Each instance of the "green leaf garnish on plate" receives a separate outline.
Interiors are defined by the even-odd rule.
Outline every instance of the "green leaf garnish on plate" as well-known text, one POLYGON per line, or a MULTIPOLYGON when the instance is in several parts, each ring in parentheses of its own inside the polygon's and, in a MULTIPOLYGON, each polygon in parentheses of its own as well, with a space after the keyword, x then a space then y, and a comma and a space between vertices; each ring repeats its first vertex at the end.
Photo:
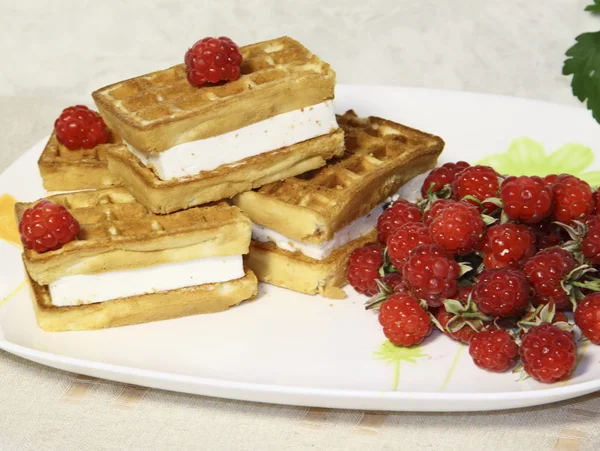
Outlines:
POLYGON ((595 156, 591 148, 579 143, 569 143, 565 144, 553 152, 548 154, 542 144, 528 137, 521 137, 513 140, 506 151, 488 156, 479 161, 478 164, 489 165, 501 174, 518 176, 523 175, 531 175, 543 176, 553 174, 569 173, 582 179, 594 186, 600 185, 600 171, 585 171, 593 163, 595 156))

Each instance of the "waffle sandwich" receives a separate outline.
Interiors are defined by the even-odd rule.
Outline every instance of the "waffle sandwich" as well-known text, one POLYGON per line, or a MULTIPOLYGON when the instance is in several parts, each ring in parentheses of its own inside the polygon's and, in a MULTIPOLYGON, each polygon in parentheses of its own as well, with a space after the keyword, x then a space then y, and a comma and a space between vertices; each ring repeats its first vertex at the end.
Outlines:
POLYGON ((120 138, 111 132, 108 143, 98 145, 90 149, 82 149, 70 150, 59 142, 54 131, 48 141, 38 161, 38 168, 46 191, 71 191, 109 187, 118 184, 108 170, 106 155, 108 149, 119 149, 124 147, 120 138))
MULTIPOLYGON (((161 216, 151 214, 122 187, 49 196, 48 200, 66 208, 81 225, 77 239, 54 251, 38 253, 31 249, 24 249, 23 259, 29 278, 35 312, 39 326, 48 331, 87 330, 134 324, 224 310, 256 295, 258 282, 252 271, 243 266, 242 255, 248 252, 252 224, 239 209, 222 202, 161 216)), ((15 208, 18 222, 32 204, 18 203, 15 208)))
POLYGON ((434 167, 444 146, 441 138, 377 117, 359 118, 352 110, 336 118, 345 134, 345 151, 342 156, 330 161, 327 166, 296 177, 266 185, 257 190, 243 193, 235 197, 233 201, 253 222, 253 237, 247 263, 261 281, 309 294, 319 294, 332 298, 342 298, 346 295, 341 288, 346 282, 346 266, 349 255, 356 248, 375 239, 377 218, 383 210, 383 202, 414 176, 434 167))
POLYGON ((343 134, 336 122, 332 101, 334 96, 335 74, 331 67, 292 38, 284 37, 240 48, 243 59, 240 79, 222 84, 194 87, 186 79, 185 65, 181 65, 117 83, 95 91, 92 95, 99 110, 108 126, 122 136, 128 148, 111 149, 108 153, 109 170, 131 191, 138 201, 156 213, 168 213, 213 201, 232 197, 236 194, 321 167, 329 159, 343 153, 343 134))

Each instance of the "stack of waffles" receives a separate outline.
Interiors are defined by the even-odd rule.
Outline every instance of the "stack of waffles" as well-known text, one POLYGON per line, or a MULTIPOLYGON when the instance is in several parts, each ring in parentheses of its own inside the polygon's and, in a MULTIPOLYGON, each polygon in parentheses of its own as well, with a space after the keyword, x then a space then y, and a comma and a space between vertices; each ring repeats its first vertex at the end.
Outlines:
POLYGON ((341 288, 346 282, 346 266, 350 252, 370 241, 375 241, 377 218, 383 211, 385 201, 399 190, 401 186, 415 176, 435 166, 438 157, 443 147, 443 141, 438 137, 377 117, 359 118, 352 110, 336 118, 345 134, 345 153, 322 168, 237 195, 233 202, 253 220, 253 239, 247 263, 261 281, 309 294, 318 294, 332 298, 342 298, 346 295, 341 288))
MULTIPOLYGON (((51 196, 47 200, 66 208, 80 224, 79 238, 54 251, 41 253, 25 248, 23 258, 28 274, 38 322, 41 328, 51 331, 98 329, 223 310, 255 295, 257 291, 257 280, 252 272, 244 269, 242 255, 247 253, 251 230, 250 220, 237 209, 223 202, 161 216, 152 214, 124 188, 108 188, 100 190, 83 191, 51 196)), ((18 203, 16 207, 17 220, 34 204, 18 203)))
POLYGON ((140 202, 156 213, 167 213, 221 199, 323 166, 327 160, 343 152, 343 134, 336 123, 332 100, 334 96, 335 75, 330 67, 297 42, 287 37, 244 47, 240 50, 244 61, 239 79, 219 86, 196 88, 187 81, 185 69, 182 65, 111 85, 93 93, 93 97, 108 126, 121 134, 130 149, 116 149, 108 154, 109 168, 137 198, 140 202))
MULTIPOLYGON (((71 191, 46 197, 51 202, 65 207, 81 225, 76 240, 43 254, 27 248, 22 256, 30 279, 38 323, 44 330, 84 330, 126 325, 223 310, 255 296, 258 280, 304 293, 336 298, 344 297, 346 262, 351 251, 374 238, 376 220, 386 199, 411 178, 433 167, 443 147, 442 139, 377 117, 359 118, 352 111, 336 117, 333 106, 335 74, 329 66, 295 40, 286 37, 242 47, 241 77, 234 81, 195 87, 188 82, 184 64, 124 81, 96 90, 92 96, 110 132, 110 141, 87 150, 69 151, 52 134, 38 164, 47 191, 71 191)), ((16 206, 17 220, 34 204, 21 203, 16 206)))

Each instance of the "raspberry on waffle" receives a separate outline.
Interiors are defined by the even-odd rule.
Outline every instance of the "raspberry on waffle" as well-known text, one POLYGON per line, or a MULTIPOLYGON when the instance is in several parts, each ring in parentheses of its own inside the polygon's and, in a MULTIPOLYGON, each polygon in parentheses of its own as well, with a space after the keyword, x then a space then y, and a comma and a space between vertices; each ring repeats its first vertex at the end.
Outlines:
POLYGON ((238 195, 232 201, 253 220, 253 240, 247 262, 260 280, 309 294, 319 293, 329 297, 344 297, 345 272, 348 257, 353 250, 369 241, 375 241, 377 217, 383 210, 383 202, 414 176, 434 167, 444 146, 441 138, 377 117, 359 118, 352 110, 336 117, 345 135, 345 153, 330 161, 325 167, 238 195))
POLYGON ((336 123, 332 102, 334 96, 335 74, 331 67, 292 38, 283 37, 240 48, 243 60, 239 79, 196 87, 189 83, 184 64, 107 86, 93 93, 93 97, 108 126, 117 131, 128 145, 129 150, 120 149, 108 153, 109 168, 140 201, 155 213, 168 213, 224 198, 323 166, 327 160, 343 153, 343 134, 336 123))
MULTIPOLYGON (((248 253, 252 224, 239 209, 222 202, 194 208, 170 215, 160 216, 151 213, 122 187, 49 196, 47 200, 66 209, 79 223, 80 229, 75 240, 68 242, 58 249, 40 253, 32 249, 24 249, 23 258, 32 291, 38 323, 42 329, 53 331, 97 329, 159 320, 222 310, 255 296, 258 282, 252 271, 243 266, 242 255, 248 253)), ((18 221, 35 203, 16 203, 15 210, 18 221)))

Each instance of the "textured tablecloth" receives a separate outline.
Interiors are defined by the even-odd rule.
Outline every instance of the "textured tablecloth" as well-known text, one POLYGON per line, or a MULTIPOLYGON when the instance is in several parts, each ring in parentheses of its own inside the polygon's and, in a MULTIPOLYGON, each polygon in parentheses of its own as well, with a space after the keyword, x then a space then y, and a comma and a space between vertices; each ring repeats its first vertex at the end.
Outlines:
MULTIPOLYGON (((60 109, 75 101, 89 101, 89 92, 102 85, 179 62, 186 47, 204 35, 226 34, 243 43, 289 34, 303 42, 335 67, 340 83, 389 84, 478 91, 537 98, 575 105, 567 80, 559 74, 564 52, 579 32, 600 29, 600 19, 582 11, 587 1, 571 0, 394 0, 374 2, 347 0, 343 2, 311 1, 178 2, 167 0, 152 3, 139 0, 127 2, 0 1, 0 171, 7 167, 19 154, 48 133, 60 109)), ((595 450, 600 449, 600 393, 549 406, 501 412, 454 414, 382 413, 267 405, 172 393, 98 380, 47 368, 0 351, 0 450, 130 449, 279 450, 295 449, 392 450, 595 450)))

